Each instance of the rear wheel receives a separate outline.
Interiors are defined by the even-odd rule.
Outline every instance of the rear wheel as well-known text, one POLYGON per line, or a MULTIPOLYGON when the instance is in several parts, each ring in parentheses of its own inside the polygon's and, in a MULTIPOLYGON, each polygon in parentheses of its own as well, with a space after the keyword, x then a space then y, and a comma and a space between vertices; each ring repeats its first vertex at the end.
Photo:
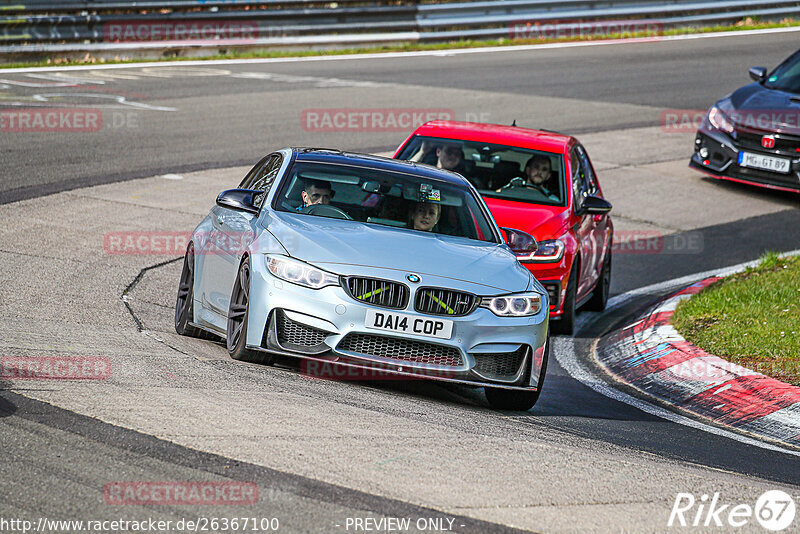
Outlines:
POLYGON ((561 318, 550 322, 550 326, 551 332, 555 334, 568 335, 573 334, 576 317, 575 305, 579 272, 579 259, 575 257, 567 282, 567 288, 564 300, 561 318))
POLYGON ((590 299, 585 305, 585 308, 592 311, 603 311, 606 307, 609 294, 611 279, 612 252, 609 250, 604 260, 599 279, 590 299))
POLYGON ((183 268, 180 280, 175 310, 175 329, 178 334, 191 337, 205 338, 209 338, 211 335, 196 327, 190 325, 193 321, 193 307, 194 299, 193 295, 194 283, 194 246, 190 243, 187 249, 184 260, 183 268))
POLYGON ((226 341, 228 352, 233 359, 255 363, 273 364, 275 359, 272 355, 259 351, 250 350, 246 347, 247 331, 249 312, 251 270, 249 258, 245 258, 240 267, 232 291, 227 324, 227 337, 226 341))

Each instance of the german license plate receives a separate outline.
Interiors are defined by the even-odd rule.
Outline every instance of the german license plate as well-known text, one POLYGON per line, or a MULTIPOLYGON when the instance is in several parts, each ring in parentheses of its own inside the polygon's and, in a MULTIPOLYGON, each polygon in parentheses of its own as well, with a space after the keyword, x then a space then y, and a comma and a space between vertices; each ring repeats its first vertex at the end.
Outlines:
POLYGON ((740 152, 738 158, 738 163, 740 166, 760 169, 775 172, 787 174, 790 172, 790 165, 791 161, 787 159, 747 152, 740 152))
POLYGON ((370 329, 417 335, 441 339, 451 339, 454 321, 449 320, 418 316, 385 311, 380 311, 368 309, 366 313, 365 327, 370 329))

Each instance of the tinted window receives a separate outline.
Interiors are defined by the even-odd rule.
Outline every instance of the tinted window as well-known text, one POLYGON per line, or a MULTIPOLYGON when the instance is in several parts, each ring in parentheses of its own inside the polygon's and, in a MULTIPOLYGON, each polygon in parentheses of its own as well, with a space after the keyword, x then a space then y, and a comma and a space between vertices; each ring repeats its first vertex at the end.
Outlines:
POLYGON ((256 196, 256 205, 261 206, 266 195, 271 188, 282 164, 283 158, 280 154, 272 154, 257 164, 250 172, 241 183, 239 187, 243 189, 263 190, 265 194, 256 196))
POLYGON ((577 149, 581 164, 581 169, 583 170, 584 176, 585 186, 588 194, 593 195, 598 191, 597 182, 590 160, 583 146, 577 145, 577 149))
POLYGON ((352 220, 356 223, 374 224, 442 234, 484 241, 498 242, 481 202, 467 187, 417 175, 348 165, 341 165, 313 162, 295 162, 284 178, 273 205, 276 210, 296 213, 300 216, 318 216, 352 220), (323 204, 306 205, 311 196, 317 199, 324 198, 323 204))
POLYGON ((398 158, 442 167, 460 173, 476 187, 482 196, 551 205, 566 205, 566 192, 564 184, 563 158, 560 154, 502 145, 419 136, 415 136, 402 150, 398 158))
POLYGON ((776 89, 794 93, 800 93, 800 53, 796 53, 775 69, 765 83, 765 86, 776 89))

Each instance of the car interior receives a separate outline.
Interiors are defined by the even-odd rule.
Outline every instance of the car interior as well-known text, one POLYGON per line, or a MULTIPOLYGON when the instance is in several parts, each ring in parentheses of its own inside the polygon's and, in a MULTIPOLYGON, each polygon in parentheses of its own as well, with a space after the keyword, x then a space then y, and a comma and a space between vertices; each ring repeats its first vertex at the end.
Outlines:
POLYGON ((468 190, 438 181, 412 181, 408 175, 377 172, 373 170, 350 168, 343 170, 334 166, 324 167, 320 164, 299 164, 290 171, 276 207, 282 211, 341 219, 349 219, 365 223, 412 229, 411 212, 419 202, 439 204, 441 216, 431 232, 441 234, 485 241, 493 241, 492 230, 468 190), (332 198, 329 205, 303 206, 302 192, 309 181, 326 182, 331 184, 332 198))
POLYGON ((565 190, 563 176, 563 159, 561 155, 514 147, 474 142, 432 138, 425 138, 418 136, 411 141, 399 155, 399 159, 412 160, 436 166, 436 148, 446 144, 458 143, 464 155, 463 160, 455 171, 460 173, 477 188, 482 195, 544 204, 565 205, 565 190), (548 194, 538 188, 525 184, 525 165, 533 155, 541 155, 549 158, 551 166, 551 176, 546 182, 548 194))

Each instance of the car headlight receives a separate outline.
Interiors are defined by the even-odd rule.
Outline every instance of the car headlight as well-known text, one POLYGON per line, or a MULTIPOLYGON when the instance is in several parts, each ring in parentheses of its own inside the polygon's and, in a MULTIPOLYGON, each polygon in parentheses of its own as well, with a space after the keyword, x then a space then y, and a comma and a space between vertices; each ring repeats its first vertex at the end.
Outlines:
POLYGON ((552 239, 550 240, 546 240, 538 241, 538 249, 533 253, 523 256, 518 256, 518 260, 521 262, 557 262, 561 260, 563 256, 565 248, 565 243, 558 239, 552 239))
POLYGON ((525 293, 494 297, 483 297, 480 303, 480 307, 488 309, 498 316, 505 317, 523 317, 536 315, 542 309, 542 295, 534 292, 525 293))
POLYGON ((735 130, 730 120, 725 115, 716 105, 710 108, 708 115, 708 122, 715 128, 727 133, 731 133, 735 130))
POLYGON ((308 264, 285 256, 267 255, 266 260, 267 266, 270 272, 276 277, 291 283, 314 289, 319 289, 328 286, 335 285, 339 285, 339 276, 314 267, 308 264))

